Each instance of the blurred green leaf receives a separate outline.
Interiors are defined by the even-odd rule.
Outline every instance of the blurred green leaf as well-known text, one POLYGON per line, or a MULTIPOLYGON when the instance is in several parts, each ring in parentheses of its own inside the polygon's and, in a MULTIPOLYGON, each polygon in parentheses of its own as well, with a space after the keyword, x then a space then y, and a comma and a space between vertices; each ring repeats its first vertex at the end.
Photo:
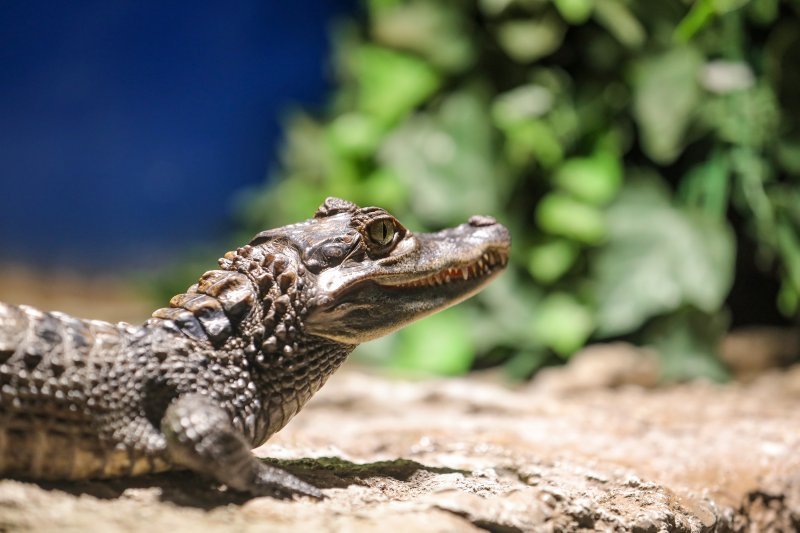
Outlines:
POLYGON ((554 4, 563 18, 569 23, 576 25, 585 23, 591 15, 593 7, 593 0, 554 0, 554 4))
POLYGON ((483 12, 490 16, 496 16, 502 13, 508 7, 516 1, 514 0, 478 0, 478 4, 483 12))
POLYGON ((683 201, 684 205, 701 209, 707 213, 721 220, 725 217, 729 200, 730 181, 731 177, 729 159, 719 151, 706 161, 696 166, 683 178, 679 194, 683 201))
POLYGON ((543 116, 553 108, 554 100, 552 92, 546 87, 535 84, 528 84, 499 95, 495 100, 492 106, 492 117, 496 125, 501 128, 508 128, 518 123, 543 116))
POLYGON ((548 296, 542 301, 538 310, 534 324, 534 328, 543 343, 562 356, 569 356, 585 343, 594 328, 592 314, 588 308, 577 300, 573 295, 565 293, 555 293, 548 296))
POLYGON ((247 194, 237 203, 245 205, 238 212, 240 217, 250 229, 249 233, 251 236, 264 229, 273 227, 277 224, 284 224, 307 218, 325 198, 325 192, 304 181, 298 180, 286 180, 277 185, 270 195, 255 195, 247 194), (281 202, 279 198, 292 198, 292 202, 281 202))
POLYGON ((734 259, 734 241, 732 233, 726 223, 698 212, 691 212, 674 207, 667 192, 653 181, 644 181, 627 185, 608 212, 608 243, 598 251, 594 264, 598 307, 598 333, 605 337, 631 333, 652 317, 675 311, 685 305, 692 305, 710 314, 720 308, 732 284, 734 259))
POLYGON ((475 315, 476 319, 471 322, 470 330, 478 351, 485 351, 494 346, 506 346, 525 351, 540 351, 544 346, 531 326, 538 311, 543 297, 542 290, 534 285, 524 283, 522 277, 513 269, 508 269, 479 294, 476 298, 484 312, 475 315))
POLYGON ((588 158, 575 158, 565 161, 555 174, 553 178, 554 185, 582 200, 595 205, 602 205, 607 203, 615 197, 623 181, 623 172, 621 162, 616 155, 607 151, 600 151, 588 158))
POLYGON ((332 143, 339 151, 357 156, 364 157, 373 152, 379 144, 383 132, 381 127, 370 116, 357 113, 349 113, 338 116, 328 127, 328 134, 332 143))
POLYGON ((633 112, 640 129, 640 137, 643 149, 655 161, 661 163, 669 163, 679 155, 684 143, 684 134, 700 98, 700 92, 696 78, 702 59, 701 55, 693 48, 687 46, 673 49, 663 54, 642 59, 636 66, 634 73, 634 101, 633 112))
POLYGON ((707 25, 711 21, 714 14, 713 2, 710 0, 696 0, 689 11, 675 29, 675 36, 677 41, 683 43, 688 42, 693 36, 707 25))
POLYGON ((389 168, 379 168, 368 176, 365 179, 359 186, 358 202, 363 205, 372 204, 383 207, 388 210, 395 212, 400 212, 403 206, 408 200, 409 191, 389 168))
POLYGON ((548 359, 548 352, 544 349, 539 350, 520 351, 504 363, 503 367, 505 372, 510 378, 518 380, 529 378, 537 370, 545 365, 548 359))
POLYGON ((319 148, 325 143, 325 130, 320 123, 303 113, 295 113, 288 122, 287 133, 281 155, 281 164, 290 167, 309 181, 318 181, 326 172, 326 151, 319 148))
POLYGON ((786 316, 796 316, 800 310, 800 290, 786 280, 784 280, 781 285, 778 297, 778 306, 781 312, 786 316))
POLYGON ((788 223, 781 223, 777 225, 777 239, 778 247, 784 260, 783 262, 786 270, 785 282, 792 287, 796 293, 800 292, 800 227, 794 227, 788 223))
POLYGON ((717 14, 723 15, 730 12, 740 9, 752 1, 753 0, 699 0, 701 1, 709 3, 717 14))
POLYGON ((727 318, 718 314, 706 314, 690 309, 683 309, 679 313, 657 319, 643 332, 647 343, 653 346, 660 355, 662 363, 662 378, 668 381, 673 381, 705 378, 715 381, 724 381, 729 376, 717 356, 717 346, 727 326, 727 318))
POLYGON ((564 23, 555 15, 547 15, 542 17, 524 20, 519 19, 506 22, 501 25, 498 30, 498 41, 511 58, 521 63, 527 63, 537 60, 554 52, 561 45, 566 29, 564 23))
POLYGON ((508 125, 504 130, 506 136, 505 153, 511 164, 516 167, 523 167, 532 161, 536 161, 546 168, 551 168, 558 164, 563 158, 563 150, 560 143, 553 130, 546 121, 538 120, 529 120, 508 125))
POLYGON ((625 4, 620 0, 594 0, 594 15, 598 23, 607 28, 610 33, 621 43, 630 48, 637 48, 642 45, 646 37, 645 31, 641 24, 625 4))
POLYGON ((474 355, 469 333, 469 325, 459 308, 453 308, 446 311, 433 315, 422 321, 417 322, 405 328, 399 337, 392 357, 388 360, 390 367, 402 370, 413 370, 436 375, 457 375, 465 373, 471 366, 474 355))
POLYGON ((786 172, 796 177, 800 177, 800 140, 794 139, 785 139, 780 141, 777 147, 777 155, 779 163, 786 172))
POLYGON ((752 0, 748 5, 750 18, 757 23, 763 25, 773 24, 778 16, 780 8, 780 0, 752 0))
POLYGON ((379 15, 382 11, 394 8, 397 6, 402 4, 404 0, 366 0, 366 3, 370 11, 374 15, 379 15))
POLYGON ((360 85, 359 98, 359 108, 363 113, 373 116, 380 124, 391 124, 405 115, 436 91, 441 83, 441 79, 437 72, 424 61, 411 55, 372 45, 364 45, 356 51, 356 68, 360 85))
POLYGON ((529 253, 528 270, 535 280, 544 284, 549 284, 559 279, 570 269, 578 255, 579 250, 577 245, 570 241, 562 239, 553 239, 546 242, 533 246, 529 253))
POLYGON ((588 244, 598 244, 603 241, 606 235, 606 225, 603 214, 597 207, 584 203, 563 193, 555 192, 549 194, 542 199, 536 210, 536 219, 540 227, 549 234, 567 237, 588 244))
POLYGON ((675 35, 680 42, 686 42, 707 26, 717 16, 723 15, 736 10, 751 2, 751 0, 695 0, 689 12, 683 19, 676 28, 675 35))
POLYGON ((770 178, 770 168, 759 152, 748 147, 734 149, 730 151, 731 166, 738 178, 740 202, 749 209, 752 223, 762 242, 763 247, 767 249, 773 249, 777 246, 775 224, 776 219, 774 205, 766 191, 766 183, 770 178))
POLYGON ((721 140, 742 146, 747 146, 759 148, 771 144, 778 134, 779 116, 779 106, 772 88, 766 85, 757 85, 747 90, 737 91, 711 100, 708 105, 703 108, 702 112, 705 119, 715 129, 721 140))
POLYGON ((435 2, 414 2, 412 3, 399 3, 390 9, 380 9, 372 19, 372 36, 381 44, 403 50, 412 51, 427 59, 433 65, 448 71, 460 72, 473 62, 475 53, 473 43, 469 36, 470 32, 464 12, 457 3, 435 2))

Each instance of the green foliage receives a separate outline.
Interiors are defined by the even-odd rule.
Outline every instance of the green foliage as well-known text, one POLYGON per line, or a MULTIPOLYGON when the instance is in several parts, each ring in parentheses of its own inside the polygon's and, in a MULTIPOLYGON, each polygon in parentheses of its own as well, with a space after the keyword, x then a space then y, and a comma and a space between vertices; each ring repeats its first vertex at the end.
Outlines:
POLYGON ((456 375, 467 372, 473 362, 475 351, 470 337, 463 334, 469 327, 469 321, 459 309, 453 309, 448 312, 433 315, 415 325, 414 335, 396 335, 364 346, 361 356, 372 358, 391 369, 404 373, 412 372, 420 374, 456 375))
POLYGON ((734 238, 726 224, 700 211, 695 212, 673 206, 668 192, 653 181, 630 183, 607 213, 609 232, 607 244, 598 250, 593 266, 598 306, 597 333, 603 337, 625 334, 638 329, 649 319, 678 311, 683 307, 692 306, 711 315, 721 308, 732 283, 734 256, 734 238))
POLYGON ((356 49, 354 74, 360 81, 357 96, 356 110, 369 117, 379 124, 393 124, 435 91, 440 83, 440 78, 436 71, 424 61, 414 56, 380 47, 365 45, 356 49))
POLYGON ((394 367, 450 374, 489 364, 504 363, 516 376, 530 373, 553 353, 568 356, 587 342, 621 336, 656 346, 666 359, 670 377, 724 376, 712 352, 727 323, 724 303, 734 276, 735 238, 728 216, 737 214, 739 237, 757 243, 757 263, 767 272, 777 272, 782 286, 777 305, 788 316, 796 315, 800 306, 800 72, 791 67, 800 55, 800 3, 787 0, 663 0, 657 3, 615 0, 366 0, 364 21, 345 24, 336 34, 334 65, 338 79, 330 109, 320 118, 296 112, 289 121, 277 181, 243 201, 243 225, 248 233, 307 217, 326 195, 338 195, 357 202, 385 206, 416 231, 460 223, 475 212, 495 215, 510 228, 514 239, 511 269, 470 303, 409 327, 397 336, 364 346, 361 355, 394 367))
POLYGON ((685 144, 685 133, 700 99, 700 89, 696 76, 703 59, 698 50, 688 46, 683 46, 670 49, 663 53, 643 57, 634 64, 633 89, 633 116, 639 127, 642 150, 656 163, 668 163, 674 161, 683 151, 685 144))
POLYGON ((662 357, 664 379, 669 380, 682 380, 702 376, 717 381, 725 380, 727 374, 720 361, 714 355, 720 337, 727 327, 727 316, 723 313, 706 314, 690 308, 682 308, 680 311, 659 317, 645 328, 644 333, 649 342, 662 357))
POLYGON ((586 342, 594 328, 594 312, 570 293, 556 292, 546 296, 539 307, 534 325, 534 330, 539 340, 562 356, 569 356, 586 342))

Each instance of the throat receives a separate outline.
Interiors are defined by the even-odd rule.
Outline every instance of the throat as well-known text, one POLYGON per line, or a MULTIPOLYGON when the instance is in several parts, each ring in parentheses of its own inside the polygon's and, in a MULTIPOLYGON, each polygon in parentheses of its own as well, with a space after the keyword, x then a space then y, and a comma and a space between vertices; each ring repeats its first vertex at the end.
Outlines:
POLYGON ((344 344, 313 336, 309 337, 288 344, 292 349, 285 352, 280 349, 275 352, 257 354, 255 363, 258 385, 262 399, 262 414, 252 431, 254 446, 260 445, 289 422, 342 364, 356 346, 344 344))

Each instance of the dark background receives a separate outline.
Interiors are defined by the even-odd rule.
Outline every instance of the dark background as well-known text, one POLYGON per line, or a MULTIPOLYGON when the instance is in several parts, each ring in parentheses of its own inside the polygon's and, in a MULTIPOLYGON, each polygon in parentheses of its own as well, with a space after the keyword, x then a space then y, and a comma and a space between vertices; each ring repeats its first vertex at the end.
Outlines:
POLYGON ((103 270, 111 266, 141 267, 176 255, 193 244, 212 240, 226 234, 234 190, 263 182, 273 161, 282 113, 293 106, 320 106, 330 77, 326 69, 331 23, 354 4, 345 0, 305 0, 293 2, 136 2, 92 0, 79 2, 14 1, 0 3, 0 115, 3 125, 0 129, 0 260, 103 270))

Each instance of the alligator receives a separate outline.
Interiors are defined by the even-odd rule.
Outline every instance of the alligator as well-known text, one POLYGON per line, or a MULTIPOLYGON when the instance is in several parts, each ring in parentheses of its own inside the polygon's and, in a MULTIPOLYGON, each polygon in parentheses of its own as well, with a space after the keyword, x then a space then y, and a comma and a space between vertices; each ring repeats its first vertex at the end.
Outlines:
POLYGON ((511 242, 507 229, 488 216, 472 216, 467 223, 437 232, 414 234, 381 207, 360 207, 343 199, 327 198, 310 220, 258 233, 248 244, 224 255, 218 265, 140 326, 74 318, 61 312, 43 312, 28 306, 0 305, 0 474, 5 477, 41 480, 107 479, 186 468, 234 489, 256 495, 324 497, 320 489, 279 468, 261 462, 250 452, 284 427, 360 343, 380 337, 475 294, 506 266, 511 242))

